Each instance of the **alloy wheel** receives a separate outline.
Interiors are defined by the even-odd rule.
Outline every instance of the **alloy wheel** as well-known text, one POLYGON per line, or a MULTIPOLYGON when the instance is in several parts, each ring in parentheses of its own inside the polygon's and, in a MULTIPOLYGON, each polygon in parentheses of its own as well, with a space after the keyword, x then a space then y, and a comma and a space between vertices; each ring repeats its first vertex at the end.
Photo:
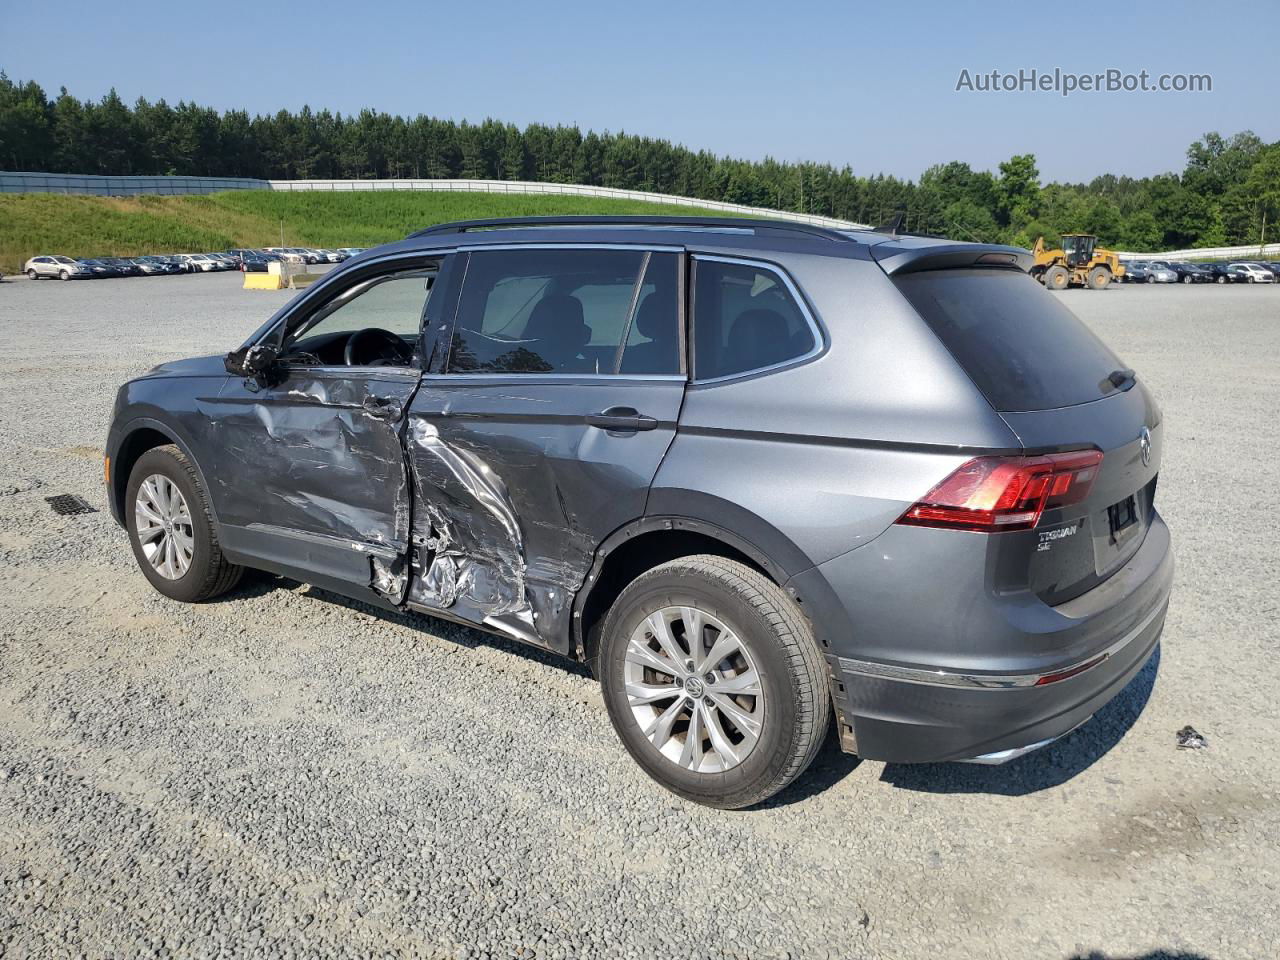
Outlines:
POLYGON ((677 766, 696 773, 719 773, 739 765, 752 753, 763 730, 766 706, 762 678, 747 641, 723 621, 693 606, 669 606, 652 613, 635 628, 628 642, 624 663, 624 682, 628 703, 639 729, 657 751, 677 766))
POLYGON ((162 577, 175 581, 185 575, 191 565, 195 548, 192 521, 188 505, 182 493, 171 479, 161 474, 151 474, 139 486, 135 502, 135 530, 141 550, 149 563, 162 577))

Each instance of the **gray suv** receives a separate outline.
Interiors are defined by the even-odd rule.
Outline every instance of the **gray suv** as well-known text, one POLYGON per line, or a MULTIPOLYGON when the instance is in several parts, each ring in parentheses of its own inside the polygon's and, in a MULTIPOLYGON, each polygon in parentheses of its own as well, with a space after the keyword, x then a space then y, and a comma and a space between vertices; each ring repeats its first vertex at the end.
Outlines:
POLYGON ((268 570, 389 609, 439 616, 590 663, 601 681, 609 716, 624 746, 653 778, 683 797, 729 809, 771 797, 805 770, 834 724, 841 748, 867 758, 901 762, 1009 760, 1067 734, 1115 696, 1152 656, 1165 620, 1173 568, 1169 532, 1153 506, 1163 437, 1160 409, 1135 374, 1028 273, 1026 250, 757 220, 681 218, 535 218, 440 225, 354 257, 286 305, 232 354, 168 362, 120 388, 107 445, 110 510, 128 532, 140 570, 168 598, 198 602, 233 588, 245 567, 268 570))

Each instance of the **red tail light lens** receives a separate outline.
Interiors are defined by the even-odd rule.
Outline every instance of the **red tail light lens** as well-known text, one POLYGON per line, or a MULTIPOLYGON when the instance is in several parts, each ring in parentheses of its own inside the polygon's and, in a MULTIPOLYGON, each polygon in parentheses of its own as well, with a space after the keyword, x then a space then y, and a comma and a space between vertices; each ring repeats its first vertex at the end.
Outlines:
POLYGON ((1031 457, 984 457, 971 460, 962 465, 915 504, 899 519, 898 523, 986 532, 1028 529, 1037 525, 1044 510, 1080 502, 1087 497, 1104 455, 1096 450, 1031 457))

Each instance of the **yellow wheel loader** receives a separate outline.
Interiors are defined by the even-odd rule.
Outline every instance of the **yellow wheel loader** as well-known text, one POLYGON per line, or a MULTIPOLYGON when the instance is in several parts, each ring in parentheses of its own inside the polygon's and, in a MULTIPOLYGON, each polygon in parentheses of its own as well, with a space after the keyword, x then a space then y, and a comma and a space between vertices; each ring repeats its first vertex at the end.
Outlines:
POLYGON ((1093 289, 1102 289, 1125 273, 1116 253, 1097 246, 1096 235, 1062 235, 1062 249, 1046 249, 1043 237, 1038 238, 1032 252, 1035 260, 1029 273, 1051 290, 1062 290, 1070 286, 1083 286, 1093 289))

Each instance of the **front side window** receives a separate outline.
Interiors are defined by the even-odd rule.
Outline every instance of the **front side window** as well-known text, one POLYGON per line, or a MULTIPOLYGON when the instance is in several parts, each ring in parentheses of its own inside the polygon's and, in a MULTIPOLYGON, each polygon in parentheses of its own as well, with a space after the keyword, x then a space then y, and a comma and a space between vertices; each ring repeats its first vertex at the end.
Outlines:
POLYGON ((678 262, 676 254, 637 250, 527 249, 474 252, 469 256, 447 368, 450 373, 628 375, 674 375, 680 373, 678 262))
POLYGON ((297 363, 332 365, 410 366, 419 335, 424 313, 437 273, 436 266, 394 272, 365 279, 342 291, 286 332, 283 357, 297 363))
POLYGON ((781 276, 766 266, 699 258, 695 263, 693 314, 695 379, 702 380, 726 377, 774 366, 806 356, 817 347, 812 327, 781 276))

